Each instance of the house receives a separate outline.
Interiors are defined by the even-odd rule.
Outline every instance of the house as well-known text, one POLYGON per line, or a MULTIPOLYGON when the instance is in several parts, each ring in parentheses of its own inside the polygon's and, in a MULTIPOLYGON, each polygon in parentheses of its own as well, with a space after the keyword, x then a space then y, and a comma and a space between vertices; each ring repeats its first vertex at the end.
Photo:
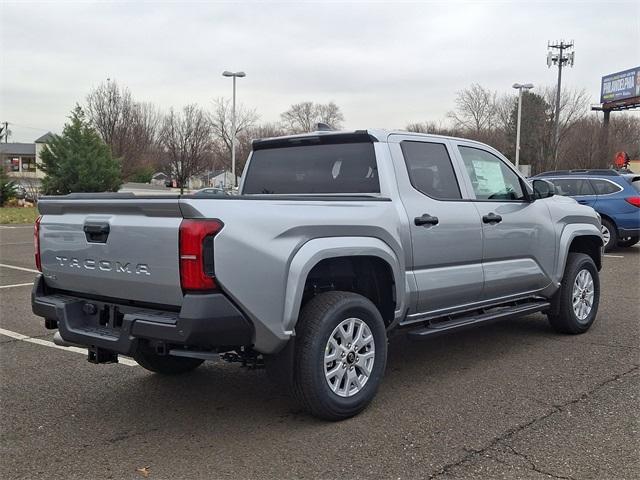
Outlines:
POLYGON ((38 185, 45 174, 39 167, 42 163, 41 155, 45 145, 50 141, 53 136, 52 132, 48 132, 31 143, 0 143, 0 164, 10 177, 19 183, 34 183, 38 185))
POLYGON ((211 187, 229 189, 233 187, 233 176, 231 172, 223 169, 213 170, 206 172, 201 175, 190 180, 190 187, 195 189, 200 188, 211 187))
POLYGON ((166 174, 162 172, 158 172, 152 175, 150 183, 153 185, 161 186, 165 186, 167 181, 169 181, 169 176, 166 174))
MULTIPOLYGON (((233 188, 233 176, 230 171, 222 169, 207 171, 201 174, 190 177, 186 183, 185 188, 189 190, 196 190, 208 187, 222 188, 226 190, 233 188)), ((158 172, 153 175, 150 183, 156 185, 169 185, 177 189, 178 185, 174 178, 162 172, 158 172)))

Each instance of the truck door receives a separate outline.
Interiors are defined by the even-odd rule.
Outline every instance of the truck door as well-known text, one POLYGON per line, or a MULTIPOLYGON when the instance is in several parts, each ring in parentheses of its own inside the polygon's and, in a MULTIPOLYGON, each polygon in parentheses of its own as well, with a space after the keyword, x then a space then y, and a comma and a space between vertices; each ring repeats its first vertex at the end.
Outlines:
POLYGON ((482 295, 483 300, 492 300, 510 296, 530 293, 543 289, 551 282, 550 276, 555 264, 556 237, 549 210, 546 204, 547 199, 531 202, 527 200, 523 188, 523 183, 512 167, 495 152, 473 143, 457 142, 457 150, 467 172, 465 179, 469 183, 475 197, 473 203, 478 211, 482 222, 484 287, 482 295))
POLYGON ((482 229, 478 213, 473 203, 463 200, 465 186, 460 183, 452 159, 449 142, 443 138, 405 135, 391 135, 388 140, 393 158, 401 200, 407 213, 412 245, 413 262, 410 266, 417 286, 416 310, 410 314, 418 316, 478 301, 482 291, 483 278, 482 265, 482 229))

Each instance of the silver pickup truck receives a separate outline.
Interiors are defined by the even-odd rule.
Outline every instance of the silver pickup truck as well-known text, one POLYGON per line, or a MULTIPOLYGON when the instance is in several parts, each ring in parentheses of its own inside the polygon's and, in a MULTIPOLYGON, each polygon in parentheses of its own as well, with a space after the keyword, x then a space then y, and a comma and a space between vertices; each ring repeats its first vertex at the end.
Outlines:
POLYGON ((255 141, 237 196, 185 196, 138 197, 128 194, 79 194, 41 198, 35 236, 38 276, 32 294, 33 311, 44 319, 58 344, 86 346, 91 363, 117 362, 118 354, 131 356, 144 368, 164 375, 186 372, 219 355, 264 365, 313 415, 328 419, 343 419, 358 413, 374 398, 384 371, 390 332, 404 332, 417 340, 496 320, 539 312, 546 314, 554 330, 575 335, 589 329, 598 311, 602 242, 599 217, 592 208, 553 194, 553 186, 541 179, 529 184, 499 152, 484 144, 463 139, 401 132, 363 130, 350 132, 321 132, 255 141))

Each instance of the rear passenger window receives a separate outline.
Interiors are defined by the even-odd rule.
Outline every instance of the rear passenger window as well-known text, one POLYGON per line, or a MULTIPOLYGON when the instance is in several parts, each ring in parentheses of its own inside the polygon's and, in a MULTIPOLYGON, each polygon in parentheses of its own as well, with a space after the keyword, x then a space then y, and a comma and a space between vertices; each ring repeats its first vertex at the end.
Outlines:
POLYGON ((442 200, 461 199, 461 194, 445 144, 409 141, 402 141, 401 147, 412 186, 424 194, 433 198, 442 200))
POLYGON ((592 179, 591 182, 595 189, 598 195, 604 195, 618 192, 623 189, 612 182, 606 180, 598 179, 592 179))
POLYGON ((560 195, 567 196, 595 195, 595 191, 587 179, 552 179, 551 181, 554 185, 556 189, 556 193, 560 195))

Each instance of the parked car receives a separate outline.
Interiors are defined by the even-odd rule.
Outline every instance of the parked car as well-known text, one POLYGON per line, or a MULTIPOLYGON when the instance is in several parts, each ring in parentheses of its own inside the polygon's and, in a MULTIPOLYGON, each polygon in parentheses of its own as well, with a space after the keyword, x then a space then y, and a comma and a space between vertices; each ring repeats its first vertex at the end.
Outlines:
POLYGON ((207 187, 209 188, 204 188, 193 192, 193 195, 200 196, 222 195, 223 196, 227 194, 224 189, 219 188, 207 187))
POLYGON ((620 174, 613 170, 566 170, 564 171, 548 172, 538 175, 532 178, 543 178, 553 183, 558 194, 572 197, 580 204, 588 205, 595 209, 602 217, 602 232, 605 243, 605 250, 610 251, 617 247, 630 247, 640 241, 640 175, 630 174, 620 174))
POLYGON ((131 355, 143 368, 165 375, 187 372, 223 352, 227 359, 259 364, 262 358, 268 370, 312 415, 337 421, 357 414, 372 400, 384 375, 389 334, 398 330, 418 340, 499 320, 543 311, 556 331, 571 334, 585 333, 595 321, 599 303, 602 240, 599 218, 593 209, 554 194, 551 183, 536 178, 531 187, 510 162, 495 149, 475 141, 424 134, 372 130, 349 132, 320 132, 254 141, 238 196, 179 195, 147 198, 121 194, 75 194, 41 199, 35 233, 38 276, 32 294, 33 312, 44 318, 58 345, 86 346, 91 363, 116 362, 119 354, 131 355))

